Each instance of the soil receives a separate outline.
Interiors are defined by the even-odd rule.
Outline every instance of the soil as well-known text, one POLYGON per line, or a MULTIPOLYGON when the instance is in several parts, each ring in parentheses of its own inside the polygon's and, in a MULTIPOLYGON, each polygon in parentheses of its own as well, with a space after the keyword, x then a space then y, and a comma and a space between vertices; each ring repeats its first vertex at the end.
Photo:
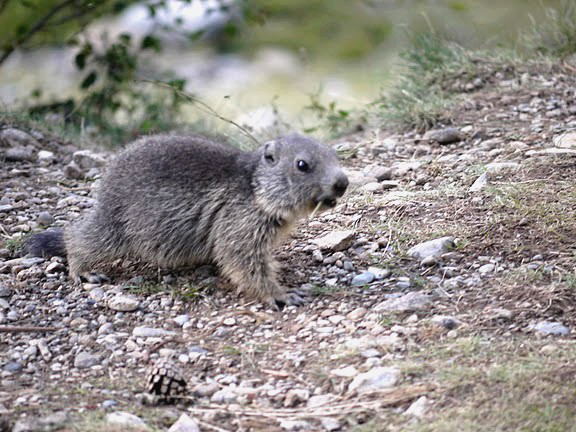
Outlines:
MULTIPOLYGON (((350 430, 357 431, 422 430, 542 430, 520 402, 523 398, 545 424, 566 427, 576 414, 574 394, 561 386, 574 377, 576 310, 576 138, 570 152, 554 153, 558 138, 576 129, 576 74, 560 65, 532 64, 482 73, 483 86, 462 94, 450 117, 463 136, 460 142, 440 145, 416 131, 400 134, 380 128, 332 143, 346 154, 343 163, 355 180, 340 206, 303 223, 278 251, 286 287, 306 287, 312 294, 308 305, 272 311, 238 297, 211 267, 173 272, 119 263, 110 283, 74 286, 67 277, 65 261, 57 258, 37 263, 16 262, 21 235, 45 228, 37 222, 41 211, 53 216, 52 228, 66 226, 93 204, 93 191, 102 167, 84 168, 84 180, 64 175, 76 149, 55 136, 31 130, 31 160, 2 161, 0 175, 1 211, 0 286, 7 295, 0 296, 0 416, 16 430, 125 430, 105 417, 114 411, 131 412, 146 423, 134 430, 167 430, 183 412, 194 418, 202 431, 350 430), (146 372, 160 358, 170 358, 188 382, 188 392, 175 404, 145 405, 146 372), (453 236, 456 247, 425 263, 408 255, 409 247, 443 236, 453 236), (313 240, 333 231, 353 230, 353 243, 343 250, 319 250, 313 240), (391 368, 392 383, 371 388, 350 386, 355 379, 378 368, 391 368), (427 295, 432 301, 420 307, 386 311, 382 303, 414 292, 427 295), (111 310, 109 299, 126 294, 139 304, 134 312, 111 310), (391 169, 394 186, 367 186, 376 182, 369 174, 382 167, 391 169), (371 267, 382 270, 384 277, 356 287, 351 280, 371 267), (168 330, 164 336, 139 337, 133 333, 137 326, 168 330), (566 330, 557 336, 534 329, 541 322, 555 323, 566 330), (488 172, 489 185, 472 193, 469 188, 483 172, 488 172), (51 428, 37 425, 55 413, 64 414, 51 428), (52 161, 38 161, 38 150, 52 151, 52 161), (83 352, 94 358, 87 368, 78 361, 83 352)), ((3 142, 0 151, 23 145, 3 142)), ((15 126, 7 123, 0 126, 2 131, 15 126)))

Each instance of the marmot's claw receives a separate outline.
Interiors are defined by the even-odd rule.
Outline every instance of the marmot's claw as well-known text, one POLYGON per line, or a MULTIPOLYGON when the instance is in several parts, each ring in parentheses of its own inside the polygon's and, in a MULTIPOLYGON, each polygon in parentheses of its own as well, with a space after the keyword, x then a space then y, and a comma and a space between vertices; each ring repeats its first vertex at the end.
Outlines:
POLYGON ((102 284, 108 282, 110 282, 110 278, 108 278, 105 274, 99 273, 86 273, 78 276, 73 279, 77 283, 81 283, 84 281, 93 284, 102 284))
POLYGON ((286 306, 300 306, 308 302, 308 295, 309 293, 305 290, 299 289, 295 289, 289 291, 284 295, 280 298, 276 298, 273 300, 273 304, 278 310, 282 310, 286 306))

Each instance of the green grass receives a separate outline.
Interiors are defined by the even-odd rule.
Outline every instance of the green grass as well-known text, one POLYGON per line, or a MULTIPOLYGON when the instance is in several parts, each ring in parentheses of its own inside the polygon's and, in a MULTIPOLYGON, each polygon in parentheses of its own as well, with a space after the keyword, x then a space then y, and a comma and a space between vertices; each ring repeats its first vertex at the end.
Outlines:
POLYGON ((532 29, 523 35, 523 44, 525 49, 530 50, 534 50, 539 53, 549 56, 563 58, 576 53, 576 3, 572 0, 561 0, 560 4, 557 8, 550 7, 546 8, 544 21, 533 21, 532 29))
POLYGON ((393 90, 382 98, 377 104, 381 113, 382 121, 386 127, 391 126, 401 130, 414 129, 424 130, 430 128, 439 123, 451 123, 450 108, 453 103, 453 95, 443 87, 444 79, 447 75, 456 76, 457 72, 471 64, 469 56, 460 45, 446 40, 434 33, 426 33, 413 36, 410 47, 401 54, 402 60, 402 65, 399 72, 403 76, 393 90))

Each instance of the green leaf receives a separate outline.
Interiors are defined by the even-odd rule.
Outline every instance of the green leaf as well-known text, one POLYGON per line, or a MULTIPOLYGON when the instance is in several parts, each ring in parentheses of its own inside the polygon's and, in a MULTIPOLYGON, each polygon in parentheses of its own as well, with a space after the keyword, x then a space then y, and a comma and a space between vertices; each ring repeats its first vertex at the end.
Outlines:
POLYGON ((81 88, 83 89, 87 89, 92 86, 95 82, 97 78, 97 74, 94 70, 85 77, 81 84, 81 88))
POLYGON ((148 49, 152 50, 156 52, 160 52, 162 47, 161 48, 161 43, 159 39, 155 37, 150 35, 146 35, 142 41, 141 44, 141 49, 144 50, 148 49))

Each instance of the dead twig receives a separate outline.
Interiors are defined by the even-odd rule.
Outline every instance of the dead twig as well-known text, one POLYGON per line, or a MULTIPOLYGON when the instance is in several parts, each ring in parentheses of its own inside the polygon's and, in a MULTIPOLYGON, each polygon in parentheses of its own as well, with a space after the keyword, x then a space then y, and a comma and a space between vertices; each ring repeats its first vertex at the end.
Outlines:
POLYGON ((50 327, 26 326, 0 326, 0 333, 11 333, 34 332, 50 332, 57 331, 59 328, 50 327))
POLYGON ((169 89, 187 101, 197 105, 202 110, 206 113, 234 126, 240 130, 243 134, 252 140, 259 146, 261 144, 247 129, 236 122, 223 116, 207 104, 194 96, 165 82, 154 80, 142 79, 139 81, 152 84, 169 89))
POLYGON ((340 403, 329 404, 318 407, 306 407, 298 409, 283 409, 273 410, 247 409, 232 407, 227 407, 223 408, 221 405, 211 404, 205 407, 191 407, 187 409, 192 413, 197 414, 206 414, 216 412, 225 412, 232 415, 254 417, 262 417, 271 419, 294 418, 307 418, 342 415, 347 415, 368 410, 376 410, 389 406, 393 406, 410 401, 433 391, 436 387, 426 384, 421 384, 387 390, 370 392, 362 394, 362 397, 377 397, 373 400, 359 400, 340 403))

